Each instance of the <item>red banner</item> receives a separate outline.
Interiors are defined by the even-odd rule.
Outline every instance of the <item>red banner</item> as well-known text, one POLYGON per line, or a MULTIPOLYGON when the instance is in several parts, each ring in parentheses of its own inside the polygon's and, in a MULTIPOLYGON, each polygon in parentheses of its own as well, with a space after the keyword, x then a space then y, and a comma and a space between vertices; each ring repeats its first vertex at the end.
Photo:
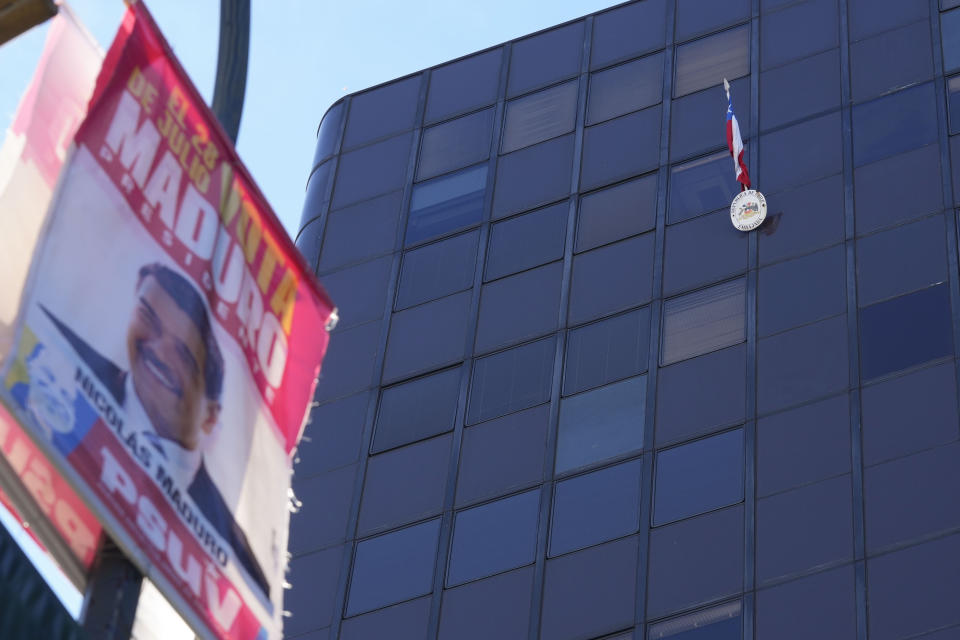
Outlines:
POLYGON ((334 306, 316 282, 210 112, 169 49, 142 3, 133 3, 107 56, 85 119, 76 134, 72 155, 65 164, 20 309, 14 346, 4 366, 1 397, 78 490, 113 537, 197 630, 219 638, 246 640, 282 637, 282 603, 289 516, 288 501, 292 451, 299 437, 328 340, 326 327, 334 306))

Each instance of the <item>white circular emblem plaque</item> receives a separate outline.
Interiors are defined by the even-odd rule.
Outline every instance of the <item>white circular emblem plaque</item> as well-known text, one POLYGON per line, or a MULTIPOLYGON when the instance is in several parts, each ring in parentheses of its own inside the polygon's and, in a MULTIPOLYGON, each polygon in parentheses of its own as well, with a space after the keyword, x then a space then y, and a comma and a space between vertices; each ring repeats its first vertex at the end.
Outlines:
POLYGON ((731 203, 730 212, 731 221, 734 227, 741 231, 750 231, 756 228, 765 220, 767 213, 767 206, 765 198, 759 191, 750 189, 743 191, 736 196, 731 203))

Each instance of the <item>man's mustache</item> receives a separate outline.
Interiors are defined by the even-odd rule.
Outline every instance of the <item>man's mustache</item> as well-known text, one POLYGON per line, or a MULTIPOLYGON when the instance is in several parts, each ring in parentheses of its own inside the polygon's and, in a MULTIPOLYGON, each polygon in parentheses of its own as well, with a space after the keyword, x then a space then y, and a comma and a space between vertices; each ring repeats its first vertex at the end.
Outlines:
POLYGON ((178 397, 182 397, 183 390, 171 368, 158 357, 152 349, 141 341, 138 341, 136 345, 136 352, 139 358, 143 360, 145 366, 150 372, 160 383, 165 388, 178 397))

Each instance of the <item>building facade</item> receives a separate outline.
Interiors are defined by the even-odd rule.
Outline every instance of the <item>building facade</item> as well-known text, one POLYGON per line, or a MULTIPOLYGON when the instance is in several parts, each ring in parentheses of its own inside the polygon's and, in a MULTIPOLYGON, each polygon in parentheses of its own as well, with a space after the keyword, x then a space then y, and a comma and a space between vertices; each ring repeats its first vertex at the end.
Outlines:
POLYGON ((948 0, 644 0, 619 6, 344 98, 323 117, 297 244, 341 308, 295 473, 294 487, 303 507, 292 518, 288 637, 307 639, 743 640, 960 638, 960 431, 956 345, 960 343, 960 290, 956 206, 960 195, 960 104, 960 1, 948 0), (766 195, 770 217, 757 231, 742 233, 731 226, 728 207, 738 189, 725 139, 723 77, 730 79, 754 185, 766 195))

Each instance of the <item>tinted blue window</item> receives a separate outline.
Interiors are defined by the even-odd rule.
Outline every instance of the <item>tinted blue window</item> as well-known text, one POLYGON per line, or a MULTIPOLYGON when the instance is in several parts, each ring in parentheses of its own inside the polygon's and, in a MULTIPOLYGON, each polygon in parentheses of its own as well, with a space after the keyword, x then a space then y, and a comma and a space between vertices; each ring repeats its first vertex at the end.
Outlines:
POLYGON ((476 423, 510 413, 545 402, 549 400, 556 346, 554 338, 547 338, 476 360, 473 369, 468 413, 468 423, 476 423))
POLYGON ((429 371, 463 359, 467 316, 469 312, 471 295, 469 291, 450 296, 393 314, 383 369, 383 382, 387 383, 429 371))
MULTIPOLYGON (((765 192, 773 193, 781 189, 802 184, 838 173, 842 170, 841 127, 840 113, 835 112, 820 117, 793 125, 781 130, 761 136, 759 165, 763 168, 763 188, 765 192)), ((854 124, 854 138, 858 135, 854 124)))
POLYGON ((950 127, 950 133, 953 134, 960 132, 960 75, 948 78, 947 82, 949 119, 950 127))
POLYGON ((420 86, 419 75, 356 95, 351 100, 343 146, 349 148, 360 145, 378 138, 412 128, 417 106, 417 102, 420 86))
POLYGON ((591 68, 594 69, 650 51, 663 48, 665 36, 665 21, 666 5, 665 0, 645 0, 602 13, 595 17, 592 41, 591 68))
POLYGON ((540 491, 534 490, 457 513, 455 519, 450 565, 446 582, 451 586, 527 564, 533 561, 535 552, 539 511, 540 491))
POLYGON ((575 249, 579 253, 653 228, 655 223, 658 179, 658 174, 651 174, 644 177, 595 192, 583 197, 580 202, 575 249))
POLYGON ((327 219, 324 241, 317 272, 323 273, 337 268, 391 251, 396 241, 396 231, 399 220, 401 192, 397 191, 350 207, 330 212, 327 219))
POLYGON ((954 530, 960 525, 960 511, 945 506, 956 501, 956 487, 960 481, 960 443, 956 442, 867 468, 864 477, 867 552, 875 552, 903 542, 954 530))
POLYGON ((745 316, 746 304, 745 280, 739 279, 666 301, 664 308, 662 339, 663 350, 661 358, 662 364, 668 364, 720 349, 746 340, 745 316))
POLYGON ((444 496, 452 436, 448 434, 368 458, 363 494, 357 528, 360 536, 408 523, 440 512, 444 496), (400 494, 395 490, 400 482, 407 489, 400 494))
POLYGON ((325 356, 324 365, 325 376, 318 382, 315 400, 322 403, 366 389, 371 385, 375 359, 380 338, 381 321, 369 323, 334 333, 336 339, 332 341, 325 356))
POLYGON ((457 505, 483 498, 503 494, 510 490, 541 482, 544 474, 544 461, 549 418, 549 405, 542 405, 464 429, 457 487, 457 505))
POLYGON ((573 163, 574 137, 570 134, 501 157, 498 162, 493 209, 493 219, 499 218, 544 204, 568 196, 570 189, 573 163))
POLYGON ((928 78, 933 75, 933 61, 929 22, 925 20, 917 23, 862 40, 851 45, 851 68, 852 96, 855 102, 875 97, 886 91, 902 87, 928 78))
POLYGON ((579 71, 583 40, 584 25, 581 21, 537 35, 514 43, 511 56, 508 86, 508 94, 512 96, 537 87, 574 75, 579 71))
POLYGON ((296 476, 305 477, 347 465, 357 460, 360 450, 366 414, 369 401, 369 393, 362 393, 316 407, 311 412, 311 416, 296 451, 299 460, 295 468, 296 476))
MULTIPOLYGON (((855 40, 899 26, 920 20, 927 20, 929 13, 929 4, 922 2, 903 2, 895 0, 887 0, 880 2, 873 0, 851 0, 849 5, 850 21, 850 32, 851 40, 855 40)), ((944 9, 949 8, 948 0, 942 0, 940 6, 944 9)))
MULTIPOLYGON (((389 637, 393 640, 420 640, 426 635, 430 614, 430 596, 377 610, 367 614, 343 620, 338 640, 367 640, 371 638, 389 637)), ((300 640, 316 640, 307 635, 300 640)))
POLYGON ((476 230, 406 252, 403 258, 395 308, 399 310, 448 295, 469 288, 473 283, 479 234, 476 230))
POLYGON ((569 323, 574 324, 643 304, 650 299, 652 288, 653 234, 646 234, 574 256, 570 294, 569 323))
POLYGON ((712 31, 727 25, 747 19, 750 15, 751 5, 749 0, 733 0, 723 3, 719 3, 712 0, 678 0, 676 12, 676 39, 681 40, 712 31))
POLYGON ((664 263, 664 293, 673 294, 747 271, 747 235, 737 230, 731 225, 728 211, 719 211, 712 214, 667 227, 664 263))
POLYGON ((827 395, 847 388, 849 372, 846 316, 839 316, 794 329, 760 340, 758 346, 758 410, 762 414, 827 395))
POLYGON ((433 121, 468 110, 473 107, 483 106, 495 102, 498 88, 502 55, 502 49, 499 48, 432 70, 425 117, 426 121, 433 121))
POLYGON ((851 466, 850 443, 850 413, 848 396, 844 394, 763 418, 758 421, 757 444, 757 496, 763 496, 849 472, 851 466))
POLYGON ((853 521, 851 476, 845 475, 764 498, 757 502, 757 576, 761 582, 841 561, 853 560, 853 521))
POLYGON ((637 566, 637 537, 630 537, 546 561, 542 611, 542 637, 554 640, 573 640, 583 638, 593 638, 634 625, 636 604, 637 566))
POLYGON ((808 0, 773 13, 768 13, 761 22, 761 67, 766 69, 822 51, 839 46, 839 14, 836 0, 808 0))
POLYGON ((757 592, 757 637, 781 640, 803 640, 823 636, 826 629, 833 638, 855 638, 857 624, 855 598, 856 591, 853 565, 848 565, 809 576, 757 592), (809 615, 814 610, 817 615, 809 615))
POLYGON ((646 375, 629 379, 561 400, 555 469, 558 473, 597 462, 641 449, 643 445, 646 375))
POLYGON ((660 525, 737 502, 743 499, 743 430, 735 430, 662 451, 657 454, 653 522, 655 526, 660 525))
POLYGON ((921 370, 864 388, 862 396, 863 410, 862 416, 864 461, 868 465, 950 442, 958 438, 957 392, 954 366, 952 362, 921 370))
POLYGON ((943 209, 943 193, 940 160, 940 145, 933 144, 856 168, 854 173, 856 225, 857 234, 862 234, 943 209), (911 189, 902 189, 903 184, 911 184, 911 189))
MULTIPOLYGON (((723 100, 723 88, 710 87, 698 92, 674 100, 671 105, 670 146, 670 157, 674 162, 693 155, 722 148, 726 149, 725 104, 723 100), (720 102, 718 106, 718 94, 720 102)), ((750 134, 751 130, 751 89, 749 76, 731 82, 731 93, 739 127, 747 149, 751 146, 750 134)), ((749 158, 749 150, 745 156, 749 158)))
POLYGON ((427 593, 431 591, 440 524, 440 519, 435 519, 358 543, 355 556, 347 610, 347 615, 354 615, 408 599, 427 593))
POLYGON ((325 275, 320 279, 325 288, 336 301, 340 311, 338 326, 344 329, 351 326, 383 317, 387 289, 390 279, 392 264, 392 256, 385 256, 381 258, 325 275))
POLYGON ((960 11, 956 10, 941 14, 941 35, 943 48, 944 64, 944 70, 948 72, 957 69, 960 65, 960 11))
POLYGON ((475 345, 475 352, 484 352, 539 336, 555 330, 560 320, 559 308, 563 263, 559 261, 486 284, 482 287, 475 345))
POLYGON ((750 37, 749 24, 703 38, 678 47, 676 53, 676 71, 673 96, 677 97, 710 87, 722 88, 722 78, 732 80, 749 74, 749 43, 750 37))
POLYGON ((650 310, 646 307, 570 331, 567 343, 563 390, 564 396, 643 372, 647 368, 649 336, 650 310))
POLYGON ((940 357, 953 355, 949 289, 948 285, 941 284, 920 291, 863 308, 860 312, 861 352, 862 375, 864 379, 874 378, 940 357))
POLYGON ((694 606, 735 595, 742 591, 744 538, 743 529, 743 506, 739 505, 654 529, 650 533, 650 551, 649 555, 647 617, 652 618, 687 609, 694 606))
POLYGON ((640 508, 640 491, 642 464, 639 459, 560 482, 556 486, 551 524, 549 555, 554 556, 590 546, 636 532, 639 526, 640 508))
POLYGON ((732 168, 732 159, 728 151, 724 150, 671 168, 670 177, 670 198, 668 212, 668 223, 672 224, 729 206, 730 202, 739 190, 732 168))
POLYGON ((660 102, 662 93, 663 53, 658 54, 617 66, 591 75, 587 111, 587 125, 592 124, 628 113, 660 102))
POLYGON ((859 239, 857 243, 857 263, 859 275, 858 300, 861 306, 886 298, 918 289, 945 280, 947 276, 947 262, 944 218, 938 215, 917 222, 859 239))
MULTIPOLYGON (((515 640, 526 638, 530 614, 530 603, 533 579, 533 567, 528 567, 444 591, 437 640, 488 640, 492 639, 515 640)), ((393 638, 388 633, 377 636, 367 636, 371 638, 393 638)))
POLYGON ((845 282, 845 258, 843 245, 764 268, 759 272, 758 301, 759 333, 764 336, 844 312, 846 307, 845 282))
POLYGON ((373 451, 381 451, 451 430, 453 425, 460 385, 461 371, 459 367, 410 382, 384 389, 381 395, 373 447, 373 451))
POLYGON ((572 131, 576 121, 578 86, 576 82, 570 82, 507 102, 501 152, 507 153, 572 131))
MULTIPOLYGON (((801 255, 841 240, 844 234, 843 187, 842 176, 836 175, 805 185, 778 193, 769 205, 768 221, 758 232, 760 263, 765 264, 784 258, 801 255)), ((856 202, 860 201, 859 193, 856 202)))
POLYGON ((858 166, 929 144, 937 139, 936 99, 933 84, 927 84, 909 89, 854 107, 853 112, 854 165, 858 166))
POLYGON ((421 180, 472 164, 488 157, 490 152, 494 109, 489 109, 425 129, 422 136, 417 179, 421 180))
POLYGON ((657 164, 660 132, 661 108, 657 106, 627 115, 587 128, 584 135, 583 153, 581 171, 581 190, 590 189, 655 168, 657 164))
POLYGON ((562 258, 566 233, 566 226, 570 208, 568 202, 564 202, 493 225, 490 235, 490 243, 486 261, 485 280, 491 280, 562 258))
POLYGON ((480 165, 456 173, 416 185, 413 190, 406 232, 406 244, 409 245, 459 229, 479 223, 483 215, 483 204, 487 175, 487 165, 480 165))
POLYGON ((314 167, 335 152, 336 143, 343 122, 344 108, 344 102, 340 102, 329 109, 324 115, 318 128, 317 141, 313 163, 314 167))
POLYGON ((327 189, 335 171, 337 164, 337 160, 330 160, 317 167, 311 174, 308 180, 306 195, 299 224, 301 228, 308 222, 320 216, 329 204, 329 194, 327 189))
POLYGON ((746 407, 746 347, 741 345, 661 368, 657 388, 656 417, 656 446, 678 442, 686 439, 740 423, 744 419, 746 407), (694 394, 694 389, 696 401, 691 401, 694 394))
POLYGON ((899 638, 922 637, 926 640, 948 640, 955 635, 956 627, 947 630, 944 635, 927 635, 922 633, 932 629, 942 629, 960 624, 960 611, 952 594, 960 592, 960 535, 950 535, 873 558, 867 562, 867 575, 868 611, 870 628, 883 631, 870 634, 879 640, 892 640, 899 638))
POLYGON ((761 130, 767 130, 810 115, 838 107, 841 99, 840 62, 839 49, 834 49, 762 73, 760 79, 760 120, 761 130))
POLYGON ((651 626, 648 632, 648 640, 741 640, 741 603, 737 601, 668 620, 651 626))

